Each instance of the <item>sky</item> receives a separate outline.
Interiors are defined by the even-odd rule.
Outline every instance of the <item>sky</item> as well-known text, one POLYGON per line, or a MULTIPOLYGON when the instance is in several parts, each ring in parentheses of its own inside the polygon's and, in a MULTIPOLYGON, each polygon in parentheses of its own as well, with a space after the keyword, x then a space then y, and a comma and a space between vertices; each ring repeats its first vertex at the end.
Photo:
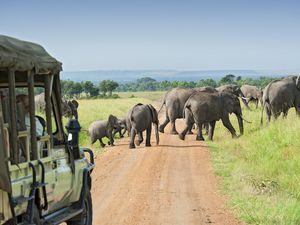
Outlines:
POLYGON ((105 1, 53 0, 49 1, 31 0, 1 0, 0 29, 0 34, 6 35, 38 43, 44 46, 49 53, 63 63, 64 71, 99 70, 136 70, 140 69, 163 70, 214 70, 237 69, 268 70, 296 70, 300 71, 300 1, 284 0, 222 0, 193 1, 185 0, 180 1, 172 0, 153 0, 121 1, 113 0, 105 1))

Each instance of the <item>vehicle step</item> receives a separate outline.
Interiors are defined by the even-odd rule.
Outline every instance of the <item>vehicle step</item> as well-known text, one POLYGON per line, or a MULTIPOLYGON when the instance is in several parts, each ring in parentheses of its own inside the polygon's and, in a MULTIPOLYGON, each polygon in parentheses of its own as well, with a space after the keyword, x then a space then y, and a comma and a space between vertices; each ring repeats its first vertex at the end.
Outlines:
POLYGON ((57 211, 51 214, 46 216, 43 220, 45 225, 57 225, 70 219, 80 214, 83 210, 83 209, 74 208, 72 207, 68 207, 70 208, 65 208, 57 211))

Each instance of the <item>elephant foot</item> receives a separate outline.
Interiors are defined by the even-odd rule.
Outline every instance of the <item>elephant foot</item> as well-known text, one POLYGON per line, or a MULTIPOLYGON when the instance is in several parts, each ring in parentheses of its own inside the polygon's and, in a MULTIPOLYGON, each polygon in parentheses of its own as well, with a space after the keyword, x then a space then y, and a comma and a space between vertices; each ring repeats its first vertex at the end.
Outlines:
POLYGON ((129 149, 132 149, 136 148, 134 144, 130 144, 129 147, 129 149))
POLYGON ((191 134, 195 134, 191 131, 188 131, 189 136, 191 134))
POLYGON ((181 133, 178 135, 181 140, 185 140, 185 135, 184 135, 181 133))
POLYGON ((110 141, 108 141, 108 145, 111 145, 110 141))
POLYGON ((212 137, 208 137, 209 142, 210 141, 213 141, 213 138, 212 137))
POLYGON ((198 136, 197 134, 196 140, 199 141, 204 141, 205 140, 202 136, 198 136))
POLYGON ((172 130, 170 134, 175 135, 179 134, 178 133, 176 130, 172 130))
POLYGON ((124 135, 121 135, 120 138, 124 138, 124 135))
POLYGON ((151 144, 150 143, 146 143, 145 146, 147 147, 151 147, 151 144))
POLYGON ((233 134, 232 137, 233 138, 235 139, 239 137, 235 134, 233 134))
POLYGON ((158 132, 164 133, 164 128, 163 128, 160 126, 158 130, 160 131, 158 132))
POLYGON ((101 144, 101 147, 104 148, 105 146, 105 144, 101 144))
POLYGON ((135 143, 135 145, 140 146, 140 145, 142 141, 138 140, 136 140, 135 143))

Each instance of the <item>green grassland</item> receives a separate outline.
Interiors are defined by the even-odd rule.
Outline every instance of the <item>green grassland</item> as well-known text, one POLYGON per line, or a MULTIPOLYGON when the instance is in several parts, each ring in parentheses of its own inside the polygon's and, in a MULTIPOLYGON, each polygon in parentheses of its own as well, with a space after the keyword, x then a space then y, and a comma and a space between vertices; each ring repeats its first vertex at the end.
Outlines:
POLYGON ((154 101, 158 100, 163 97, 166 92, 160 91, 157 91, 153 92, 119 92, 115 93, 117 94, 122 98, 143 98, 148 99, 154 101))
MULTIPOLYGON (((300 224, 300 127, 300 119, 297 117, 294 109, 290 109, 287 119, 280 118, 276 121, 271 123, 260 128, 260 109, 251 111, 243 109, 244 118, 251 121, 251 124, 245 123, 245 134, 241 137, 237 139, 232 139, 230 134, 223 126, 221 122, 218 122, 216 127, 214 141, 208 143, 212 153, 212 159, 215 171, 217 175, 222 177, 222 190, 225 195, 229 197, 228 202, 229 206, 234 209, 237 215, 248 224, 288 224, 293 225, 300 224)), ((238 129, 236 117, 232 115, 231 120, 235 128, 238 129)))

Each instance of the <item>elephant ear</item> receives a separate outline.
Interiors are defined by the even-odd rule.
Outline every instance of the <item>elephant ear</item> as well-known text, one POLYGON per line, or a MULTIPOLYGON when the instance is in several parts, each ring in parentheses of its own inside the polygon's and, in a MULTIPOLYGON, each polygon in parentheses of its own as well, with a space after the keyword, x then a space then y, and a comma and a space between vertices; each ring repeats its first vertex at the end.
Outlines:
POLYGON ((225 109, 226 113, 227 113, 231 114, 234 110, 234 98, 236 97, 231 94, 225 94, 223 97, 223 105, 225 109))
POLYGON ((107 128, 111 128, 112 130, 114 128, 116 123, 117 123, 117 118, 115 116, 111 115, 109 115, 107 124, 107 128))
POLYGON ((158 114, 155 108, 150 104, 148 106, 150 110, 152 118, 152 122, 156 124, 158 124, 158 114))
POLYGON ((297 76, 296 82, 296 86, 299 91, 300 89, 300 76, 297 76))
POLYGON ((77 109, 79 106, 79 104, 77 100, 73 99, 71 102, 77 109))

